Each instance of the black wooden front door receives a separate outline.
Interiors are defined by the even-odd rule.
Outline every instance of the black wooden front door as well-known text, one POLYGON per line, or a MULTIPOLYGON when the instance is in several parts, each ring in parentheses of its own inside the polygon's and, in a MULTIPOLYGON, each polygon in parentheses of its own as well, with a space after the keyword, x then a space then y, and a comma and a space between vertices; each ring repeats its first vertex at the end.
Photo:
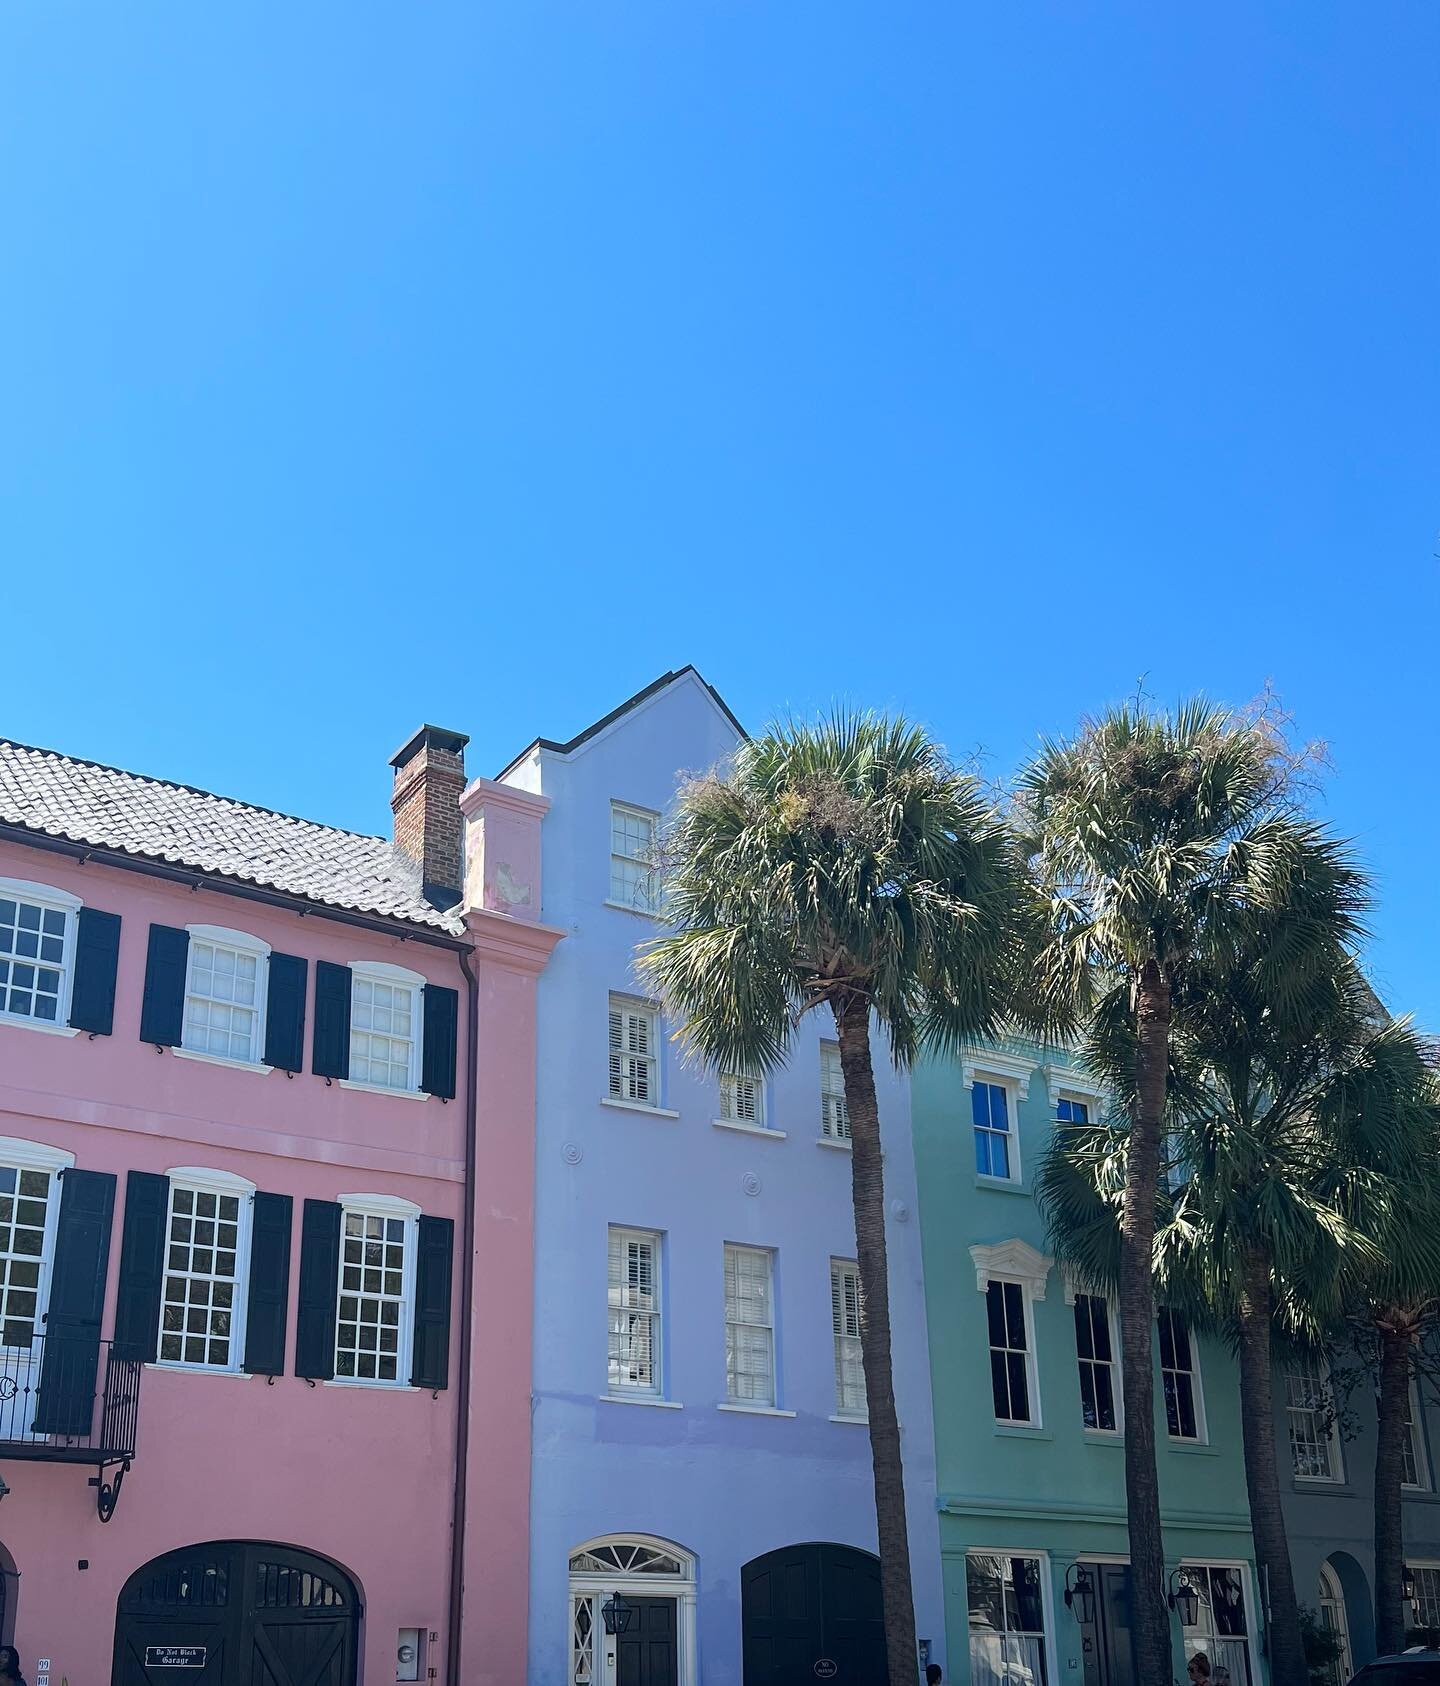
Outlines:
POLYGON ((217 1542, 166 1554, 141 1568, 125 1584, 118 1603, 112 1686, 249 1686, 260 1680, 271 1686, 355 1686, 359 1605, 349 1576, 328 1560, 290 1547, 253 1542, 217 1542))
POLYGON ((814 1680, 832 1680, 839 1686, 868 1686, 885 1679, 884 1627, 878 1561, 872 1555, 839 1545, 813 1542, 780 1549, 748 1563, 742 1570, 743 1686, 813 1686, 814 1680))
POLYGON ((617 1686, 678 1686, 677 1631, 677 1603, 671 1598, 629 1599, 636 1611, 625 1634, 617 1637, 617 1686))
POLYGON ((1088 1564, 1096 1592, 1094 1621, 1082 1627, 1083 1686, 1137 1686, 1133 1652, 1131 1578, 1129 1566, 1113 1564, 1088 1564))

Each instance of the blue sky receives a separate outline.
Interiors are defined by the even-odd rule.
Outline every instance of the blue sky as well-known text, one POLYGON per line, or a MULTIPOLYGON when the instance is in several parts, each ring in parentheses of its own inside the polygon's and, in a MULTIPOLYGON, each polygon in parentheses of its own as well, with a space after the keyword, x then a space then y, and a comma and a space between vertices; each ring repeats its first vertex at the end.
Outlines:
POLYGON ((695 661, 748 723, 842 699, 905 708, 998 773, 1140 679, 1166 701, 1195 688, 1241 703, 1272 681, 1304 732, 1331 745, 1327 813, 1358 842, 1382 889, 1371 968, 1392 1003, 1440 1029, 1433 778, 1437 533, 1440 10, 1429 0, 1226 0, 1187 9, 1146 3, 676 0, 147 4, 57 0, 0 16, 0 556, 0 732, 370 830, 386 825, 387 756, 422 718, 470 731, 472 770, 493 771, 536 732, 565 737, 667 668, 695 661))

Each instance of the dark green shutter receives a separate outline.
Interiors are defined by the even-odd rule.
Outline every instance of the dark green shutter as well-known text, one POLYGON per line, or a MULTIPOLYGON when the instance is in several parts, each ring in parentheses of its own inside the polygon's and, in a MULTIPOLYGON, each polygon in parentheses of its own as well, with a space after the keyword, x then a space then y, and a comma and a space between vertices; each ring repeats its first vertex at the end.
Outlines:
POLYGON ((186 930, 153 924, 150 928, 141 1016, 140 1040, 158 1045, 178 1046, 182 1040, 183 1014, 189 939, 186 930))
POLYGON ((318 1380, 330 1380, 334 1374, 336 1311, 340 1257, 341 1207, 335 1203, 306 1199, 303 1206, 295 1365, 295 1375, 318 1380))
POLYGON ((169 1178, 132 1169, 127 1175, 114 1335, 116 1357, 154 1362, 157 1354, 169 1201, 169 1178))
POLYGON ((448 1382, 454 1225, 453 1220, 422 1215, 418 1221, 418 1230, 412 1383, 419 1388, 444 1389, 448 1382))
POLYGON ((324 961, 316 961, 315 1018, 312 1049, 312 1071, 317 1075, 334 1078, 347 1078, 349 1070, 351 976, 349 968, 324 961))
POLYGON ((284 1374, 284 1362, 293 1208, 293 1201, 289 1195, 256 1192, 253 1202, 251 1249, 243 1367, 247 1372, 275 1375, 284 1374))
POLYGON ((63 1172, 49 1304, 44 1326, 44 1352, 33 1429, 34 1433, 85 1436, 93 1432, 101 1328, 116 1186, 114 1174, 72 1169, 63 1172))
POLYGON ((452 1099, 456 1091, 458 992, 453 989, 426 983, 422 991, 423 1036, 421 1089, 429 1094, 452 1099))
POLYGON ((284 1071, 299 1072, 303 1065, 303 1046, 308 963, 304 958, 273 952, 269 958, 264 1063, 284 1071))
POLYGON ((71 1027, 98 1035, 112 1033, 121 922, 120 916, 86 906, 79 909, 76 956, 69 1020, 71 1027))

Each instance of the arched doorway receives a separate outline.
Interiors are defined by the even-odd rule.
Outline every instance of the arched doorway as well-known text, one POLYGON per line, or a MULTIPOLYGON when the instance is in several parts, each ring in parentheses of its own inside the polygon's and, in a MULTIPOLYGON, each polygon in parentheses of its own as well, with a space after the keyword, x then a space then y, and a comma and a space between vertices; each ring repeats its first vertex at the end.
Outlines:
POLYGON ((606 1535, 576 1548, 569 1557, 571 1628, 571 1680, 574 1686, 696 1686, 696 1569, 694 1556, 672 1542, 645 1534, 606 1535), (607 1635, 602 1614, 605 1603, 617 1591, 632 1611, 623 1634, 607 1635))
POLYGON ((1320 1566, 1318 1588, 1318 1608, 1321 1625, 1337 1641, 1338 1653, 1336 1660, 1331 1666, 1331 1675, 1336 1686, 1342 1686, 1349 1681, 1353 1672, 1353 1656, 1343 1586, 1331 1563, 1327 1562, 1320 1566))
POLYGON ((878 1559, 866 1552, 834 1543, 812 1542, 775 1550, 745 1565, 741 1572, 743 1686, 809 1686, 817 1679, 833 1680, 837 1686, 867 1686, 885 1678, 886 1664, 883 1614, 878 1559))
POLYGON ((187 1686, 247 1686, 262 1679, 277 1686, 356 1686, 359 1609, 358 1591, 347 1573, 330 1560, 297 1548, 264 1542, 213 1542, 166 1553, 131 1574, 118 1599, 112 1686, 154 1686, 183 1679, 187 1686))

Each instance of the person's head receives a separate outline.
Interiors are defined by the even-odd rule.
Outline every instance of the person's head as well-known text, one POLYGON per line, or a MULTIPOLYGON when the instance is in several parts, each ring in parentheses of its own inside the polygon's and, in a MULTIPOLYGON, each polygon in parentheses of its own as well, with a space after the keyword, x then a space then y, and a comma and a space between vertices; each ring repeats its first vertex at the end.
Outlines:
POLYGON ((1207 1654, 1203 1651, 1197 1651, 1191 1658, 1187 1666, 1187 1673, 1190 1681, 1196 1686, 1209 1686, 1211 1678, 1211 1667, 1207 1654))
POLYGON ((925 1675, 927 1686, 939 1686, 943 1679, 941 1666, 937 1663, 927 1664, 925 1675))
POLYGON ((1215 1667, 1212 1677, 1212 1686, 1231 1686, 1232 1676, 1228 1667, 1222 1664, 1215 1667))
POLYGON ((12 1646, 0 1646, 0 1678, 18 1678, 21 1672, 18 1651, 12 1646))

